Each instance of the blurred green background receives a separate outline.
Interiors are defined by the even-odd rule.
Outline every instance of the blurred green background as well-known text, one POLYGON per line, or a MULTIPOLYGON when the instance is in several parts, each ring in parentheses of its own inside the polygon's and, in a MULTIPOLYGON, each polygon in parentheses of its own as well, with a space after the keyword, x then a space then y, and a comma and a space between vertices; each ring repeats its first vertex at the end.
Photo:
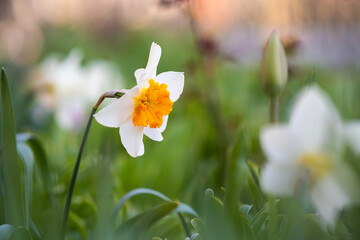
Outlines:
MULTIPOLYGON (((130 88, 135 85, 134 71, 146 65, 149 50, 152 42, 158 43, 162 48, 162 55, 157 73, 168 71, 185 72, 185 86, 182 96, 174 105, 162 142, 154 142, 144 137, 145 155, 134 160, 126 152, 120 141, 118 130, 104 127, 94 121, 90 131, 73 197, 67 239, 98 239, 106 231, 105 220, 111 210, 124 194, 133 189, 141 187, 154 189, 171 198, 188 204, 201 213, 203 209, 204 190, 212 188, 217 196, 224 196, 224 145, 234 144, 232 136, 241 128, 243 132, 247 153, 246 158, 258 166, 263 165, 264 159, 259 142, 259 130, 268 123, 268 99, 264 94, 259 81, 259 67, 262 48, 271 29, 278 28, 288 55, 289 67, 289 82, 280 97, 280 122, 286 122, 293 102, 298 91, 310 82, 315 81, 329 94, 345 121, 360 118, 359 49, 355 48, 360 33, 357 14, 360 4, 355 1, 295 1, 277 0, 270 3, 262 1, 252 4, 241 1, 179 1, 174 0, 150 1, 51 1, 1 0, 0 5, 0 65, 6 69, 10 83, 14 102, 17 132, 30 132, 36 135, 45 149, 48 161, 49 185, 53 203, 49 200, 40 176, 40 170, 36 166, 31 200, 31 214, 34 222, 38 223, 47 235, 58 226, 56 218, 61 215, 76 156, 79 148, 87 117, 96 101, 86 103, 85 120, 76 128, 69 131, 62 128, 55 118, 56 106, 43 112, 39 106, 38 90, 31 83, 42 75, 33 75, 46 58, 56 53, 62 62, 75 47, 83 52, 80 68, 96 60, 104 60, 113 63, 120 75, 118 83, 112 80, 108 87, 130 88), (54 216, 54 221, 49 221, 49 216, 54 216)), ((185 239, 178 219, 172 215, 157 223, 153 228, 152 235, 170 239, 185 239)), ((146 196, 129 201, 119 215, 117 221, 121 222, 162 201, 146 196)), ((103 106, 114 100, 105 100, 103 106)), ((242 203, 252 204, 249 200, 242 203)))

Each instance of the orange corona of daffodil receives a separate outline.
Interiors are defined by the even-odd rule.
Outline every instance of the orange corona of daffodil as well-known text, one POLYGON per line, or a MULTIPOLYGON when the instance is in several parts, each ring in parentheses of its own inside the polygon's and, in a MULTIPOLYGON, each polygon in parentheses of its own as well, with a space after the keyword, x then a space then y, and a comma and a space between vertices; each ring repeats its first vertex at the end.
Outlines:
POLYGON ((135 71, 135 77, 137 82, 136 86, 129 90, 120 90, 125 93, 122 97, 104 108, 93 116, 102 125, 110 127, 119 127, 121 140, 128 153, 133 157, 144 155, 143 134, 156 141, 163 141, 162 132, 165 130, 169 114, 172 110, 173 103, 177 100, 183 91, 184 83, 184 74, 181 72, 166 72, 156 75, 157 67, 161 54, 161 47, 153 42, 152 44, 148 61, 146 68, 140 68, 135 71))
POLYGON ((143 89, 139 97, 134 97, 135 103, 135 107, 132 120, 134 126, 141 126, 145 127, 150 126, 150 128, 157 128, 161 126, 163 122, 163 116, 168 114, 172 111, 172 107, 173 103, 170 99, 170 93, 167 89, 167 85, 163 83, 159 85, 153 78, 149 82, 150 85, 148 89, 143 89))

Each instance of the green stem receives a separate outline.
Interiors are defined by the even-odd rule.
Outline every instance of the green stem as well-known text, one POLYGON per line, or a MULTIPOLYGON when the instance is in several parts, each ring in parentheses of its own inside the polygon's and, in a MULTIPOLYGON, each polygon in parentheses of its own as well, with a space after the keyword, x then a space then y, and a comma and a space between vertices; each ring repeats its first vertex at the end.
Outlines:
MULTIPOLYGON (((276 212, 277 212, 276 205, 276 198, 273 196, 269 196, 269 239, 272 240, 276 240, 277 238, 277 231, 276 212)), ((276 97, 270 97, 270 103, 269 122, 272 123, 276 123, 278 120, 278 98, 276 97)))
POLYGON ((271 123, 276 123, 278 120, 278 98, 276 97, 271 97, 270 100, 270 104, 269 121, 271 123))
POLYGON ((271 240, 275 240, 277 239, 277 235, 276 230, 277 232, 276 212, 277 210, 276 207, 276 200, 274 196, 269 196, 269 239, 271 240))
POLYGON ((187 238, 188 236, 189 238, 191 237, 191 233, 189 229, 185 220, 184 216, 179 212, 178 215, 180 219, 184 230, 187 238))
POLYGON ((74 188, 76 180, 80 165, 82 155, 86 142, 91 125, 94 113, 95 113, 97 109, 93 108, 90 114, 85 132, 82 141, 77 157, 72 176, 68 191, 65 205, 64 209, 62 225, 61 239, 65 239, 66 228, 68 219, 72 195, 74 188))
POLYGON ((61 238, 59 239, 65 239, 65 236, 67 224, 70 208, 71 201, 72 199, 72 195, 74 188, 76 180, 80 165, 82 155, 90 129, 93 117, 97 109, 102 102, 105 98, 119 98, 124 95, 124 93, 115 91, 109 91, 101 95, 97 102, 94 106, 90 114, 88 121, 82 141, 77 157, 72 176, 67 195, 64 210, 62 223, 61 230, 61 238))

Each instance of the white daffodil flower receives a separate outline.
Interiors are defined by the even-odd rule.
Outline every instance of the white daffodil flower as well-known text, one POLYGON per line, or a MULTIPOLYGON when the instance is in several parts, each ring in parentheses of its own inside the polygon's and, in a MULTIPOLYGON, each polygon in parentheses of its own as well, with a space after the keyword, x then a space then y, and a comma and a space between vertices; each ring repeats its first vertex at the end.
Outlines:
POLYGON ((318 212, 330 225, 334 224, 339 211, 346 205, 354 201, 354 195, 350 188, 353 184, 353 173, 346 163, 343 158, 343 152, 345 148, 346 139, 358 139, 357 144, 351 144, 360 151, 359 138, 360 140, 360 124, 353 124, 350 126, 343 124, 338 112, 330 100, 320 88, 316 86, 311 86, 302 91, 295 104, 290 117, 290 121, 288 125, 283 125, 277 124, 266 127, 262 130, 260 138, 262 148, 269 161, 263 170, 261 178, 261 184, 264 190, 270 194, 283 195, 290 195, 295 193, 301 184, 308 184, 309 195, 314 205, 318 212), (356 129, 356 131, 350 131, 351 127, 356 129))
POLYGON ((36 70, 32 80, 38 101, 42 108, 48 111, 53 109, 56 122, 60 128, 66 131, 73 131, 80 130, 84 125, 89 109, 96 101, 99 96, 105 91, 109 90, 112 82, 121 83, 121 77, 115 66, 111 62, 97 60, 90 62, 85 66, 81 64, 83 57, 82 52, 78 49, 73 49, 66 58, 62 59, 56 55, 52 55, 45 59, 36 70))
POLYGON ((182 93, 184 85, 184 76, 183 72, 166 72, 156 75, 157 69, 161 54, 161 47, 155 43, 152 43, 148 61, 146 68, 140 68, 135 71, 135 77, 137 82, 136 86, 129 90, 120 90, 126 94, 103 109, 93 116, 101 124, 108 127, 120 128, 120 133, 121 141, 128 153, 133 157, 144 155, 143 134, 155 141, 163 141, 162 132, 165 130, 168 118, 168 114, 172 111, 172 106, 182 93))

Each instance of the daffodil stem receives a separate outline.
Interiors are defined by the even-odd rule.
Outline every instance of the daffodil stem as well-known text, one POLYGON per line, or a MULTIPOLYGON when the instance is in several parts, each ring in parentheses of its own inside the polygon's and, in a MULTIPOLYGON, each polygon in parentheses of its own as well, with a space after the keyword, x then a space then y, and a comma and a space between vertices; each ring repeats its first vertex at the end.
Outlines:
POLYGON ((62 222, 61 229, 61 239, 65 239, 66 230, 67 224, 70 208, 72 197, 73 192, 80 165, 81 159, 86 142, 90 129, 93 118, 93 116, 95 113, 100 104, 102 103, 105 98, 120 98, 123 94, 123 93, 115 91, 110 91, 103 94, 102 94, 97 102, 92 109, 87 124, 83 138, 81 144, 73 171, 72 176, 67 195, 64 209, 62 222))
MULTIPOLYGON (((276 212, 277 212, 276 205, 276 198, 273 196, 269 196, 269 239, 272 240, 276 240, 277 238, 277 231, 276 212)), ((270 102, 269 121, 271 123, 276 123, 278 120, 278 98, 276 97, 270 97, 270 102)))
POLYGON ((68 191, 65 205, 64 209, 62 225, 62 238, 60 239, 65 239, 66 228, 68 219, 72 195, 74 188, 76 180, 80 165, 82 155, 86 142, 91 125, 94 113, 95 113, 97 109, 93 108, 89 117, 87 125, 81 144, 76 161, 73 172, 71 180, 68 191))
POLYGON ((110 91, 103 93, 99 98, 97 102, 94 106, 95 112, 99 106, 103 101, 106 98, 119 98, 124 95, 124 93, 115 91, 110 91))

